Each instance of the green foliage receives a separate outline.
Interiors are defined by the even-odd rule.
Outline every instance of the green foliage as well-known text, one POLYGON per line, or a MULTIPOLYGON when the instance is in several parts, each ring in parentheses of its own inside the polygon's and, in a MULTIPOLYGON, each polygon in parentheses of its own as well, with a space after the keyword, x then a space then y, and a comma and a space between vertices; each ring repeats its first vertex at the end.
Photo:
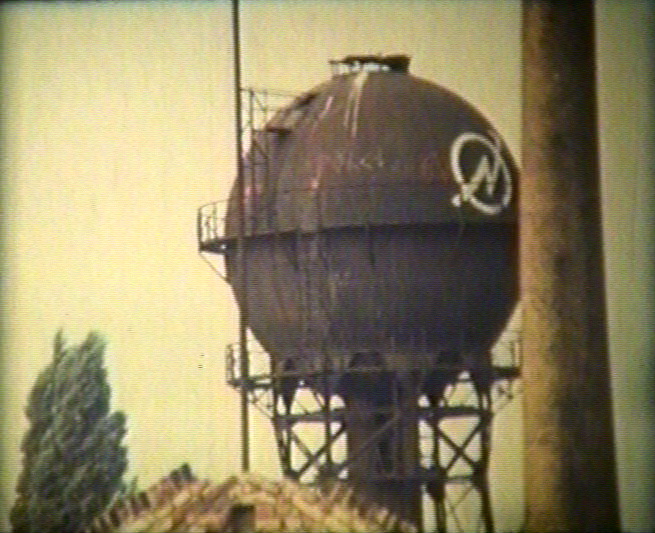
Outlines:
POLYGON ((117 491, 115 492, 109 505, 110 508, 113 503, 119 500, 124 500, 137 495, 141 490, 138 484, 138 476, 134 476, 130 481, 121 483, 121 485, 117 491))
POLYGON ((105 508, 122 485, 122 477, 127 465, 126 450, 120 443, 125 433, 125 417, 122 412, 109 413, 110 391, 103 363, 105 343, 97 333, 90 333, 81 345, 67 347, 60 331, 55 337, 52 362, 40 373, 29 396, 26 414, 31 424, 22 441, 23 467, 17 486, 18 495, 11 512, 10 518, 14 533, 77 533, 105 508))

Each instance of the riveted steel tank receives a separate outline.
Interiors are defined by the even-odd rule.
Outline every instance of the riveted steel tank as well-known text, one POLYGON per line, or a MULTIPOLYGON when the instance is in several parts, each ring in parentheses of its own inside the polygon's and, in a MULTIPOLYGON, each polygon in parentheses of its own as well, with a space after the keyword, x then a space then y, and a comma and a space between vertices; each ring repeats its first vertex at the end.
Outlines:
MULTIPOLYGON (((501 331, 517 299, 517 169, 505 145, 493 126, 471 105, 448 90, 396 68, 371 70, 365 66, 357 71, 339 74, 305 93, 277 113, 253 139, 254 147, 245 162, 246 194, 245 246, 250 328, 277 365, 310 374, 321 369, 327 357, 333 370, 352 367, 354 358, 373 353, 389 369, 445 354, 485 354, 501 331)), ((226 268, 238 302, 243 301, 235 248, 238 226, 237 193, 235 188, 228 203, 225 234, 226 268)))

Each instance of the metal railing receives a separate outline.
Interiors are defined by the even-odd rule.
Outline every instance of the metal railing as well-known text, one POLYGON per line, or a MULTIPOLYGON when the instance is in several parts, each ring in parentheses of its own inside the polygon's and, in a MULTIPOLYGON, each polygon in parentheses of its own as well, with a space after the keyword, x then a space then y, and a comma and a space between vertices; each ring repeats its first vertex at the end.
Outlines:
MULTIPOLYGON (((353 183, 333 185, 319 184, 273 190, 265 183, 255 186, 248 184, 246 203, 246 235, 302 230, 313 231, 323 229, 349 226, 358 227, 382 225, 405 225, 440 222, 462 222, 461 217, 451 211, 449 199, 437 181, 420 181, 413 179, 386 179, 382 182, 358 181, 353 183)), ((201 247, 226 238, 225 227, 229 199, 208 203, 199 208, 197 216, 198 240, 201 247)))
POLYGON ((226 219, 225 215, 227 204, 225 199, 220 201, 212 202, 204 205, 199 208, 197 214, 197 237, 200 250, 206 245, 212 242, 218 241, 224 238, 225 234, 225 223, 226 219))

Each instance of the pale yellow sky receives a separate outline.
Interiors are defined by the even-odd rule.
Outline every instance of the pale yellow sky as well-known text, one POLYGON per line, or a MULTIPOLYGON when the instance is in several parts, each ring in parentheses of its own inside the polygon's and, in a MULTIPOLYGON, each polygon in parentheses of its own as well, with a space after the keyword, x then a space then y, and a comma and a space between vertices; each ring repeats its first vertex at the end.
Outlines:
MULTIPOLYGON (((37 372, 49 361, 52 336, 62 326, 72 342, 80 341, 89 329, 100 330, 110 342, 106 356, 115 407, 128 414, 130 471, 145 486, 187 460, 197 474, 219 480, 238 469, 238 395, 224 384, 224 348, 236 338, 236 310, 229 288, 196 253, 195 214, 199 205, 227 196, 234 172, 230 14, 227 2, 155 2, 19 4, 3 5, 3 254, 2 463, 0 529, 4 529, 20 462, 19 441, 27 425, 21 412, 37 372)), ((602 2, 598 4, 600 114, 611 347, 623 524, 628 530, 655 530, 655 511, 650 503, 655 490, 654 328, 653 213, 654 134, 652 42, 648 42, 655 18, 647 2, 602 2)), ((353 53, 406 53, 412 56, 411 72, 452 89, 478 107, 501 133, 518 161, 520 137, 520 3, 507 1, 260 1, 242 2, 244 84, 294 92, 307 89, 330 76, 327 60, 353 53)), ((499 531, 521 525, 520 399, 496 419, 492 481, 499 531)), ((253 413, 253 469, 278 476, 272 433, 267 420, 253 413)))

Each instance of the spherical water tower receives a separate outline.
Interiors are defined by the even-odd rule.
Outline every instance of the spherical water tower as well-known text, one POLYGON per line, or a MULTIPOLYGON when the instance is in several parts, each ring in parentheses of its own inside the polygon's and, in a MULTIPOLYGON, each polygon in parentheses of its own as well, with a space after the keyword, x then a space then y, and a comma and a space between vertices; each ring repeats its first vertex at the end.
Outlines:
POLYGON ((481 495, 481 516, 487 531, 493 528, 486 477, 489 449, 490 389, 495 380, 510 376, 492 363, 490 351, 517 301, 517 254, 516 167, 503 141, 490 123, 468 103, 450 91, 409 74, 406 56, 351 56, 333 63, 332 78, 296 98, 252 134, 250 152, 244 155, 245 186, 243 212, 236 187, 228 202, 224 230, 219 229, 214 208, 199 213, 200 250, 224 254, 228 279, 241 306, 247 298, 249 328, 270 356, 270 374, 252 387, 269 387, 274 396, 272 416, 285 474, 300 477, 314 460, 324 475, 344 475, 364 493, 407 518, 420 522, 422 486, 434 499, 439 529, 446 530, 444 493, 450 478, 448 464, 471 455, 466 446, 449 443, 451 455, 440 459, 439 442, 448 437, 438 424, 449 416, 475 415, 479 422, 471 436, 481 439, 467 479, 481 495), (298 442, 292 426, 317 419, 326 426, 324 446, 299 469, 291 466, 291 447, 298 442), (478 403, 473 407, 452 406, 444 399, 445 391, 464 378, 471 383, 478 403), (291 408, 299 388, 308 388, 320 397, 322 408, 304 419, 291 408), (427 466, 420 460, 419 423, 433 427, 433 462, 427 466), (331 444, 344 433, 348 457, 340 465, 332 461, 331 444), (236 261, 239 236, 243 243, 243 262, 236 261), (342 407, 331 409, 331 400, 338 396, 342 407))

